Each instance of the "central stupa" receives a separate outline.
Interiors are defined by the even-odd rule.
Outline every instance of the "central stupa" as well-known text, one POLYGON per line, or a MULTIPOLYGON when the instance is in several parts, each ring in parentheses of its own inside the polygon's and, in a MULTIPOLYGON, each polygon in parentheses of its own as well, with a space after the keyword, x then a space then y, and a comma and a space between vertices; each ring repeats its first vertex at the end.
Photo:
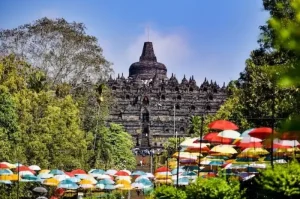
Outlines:
POLYGON ((152 79, 155 74, 158 79, 166 79, 167 77, 167 69, 165 65, 161 63, 157 62, 157 59, 155 55, 152 42, 145 42, 143 48, 142 54, 140 57, 140 61, 132 64, 129 69, 129 77, 133 78, 134 79, 139 78, 143 80, 148 80, 152 79))

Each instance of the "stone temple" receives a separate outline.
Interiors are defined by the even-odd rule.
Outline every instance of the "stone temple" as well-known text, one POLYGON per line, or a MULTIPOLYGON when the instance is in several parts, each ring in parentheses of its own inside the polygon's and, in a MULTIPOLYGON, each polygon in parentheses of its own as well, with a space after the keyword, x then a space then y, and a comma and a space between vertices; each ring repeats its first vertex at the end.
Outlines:
POLYGON ((165 139, 174 136, 176 131, 178 136, 188 136, 191 117, 197 115, 214 114, 225 100, 227 95, 225 84, 221 87, 215 82, 205 80, 199 87, 193 76, 187 79, 185 75, 180 82, 173 73, 169 79, 167 76, 167 69, 164 64, 157 62, 153 47, 152 42, 145 42, 143 48, 139 61, 132 64, 129 69, 129 77, 125 78, 123 74, 114 79, 111 76, 108 81, 108 85, 111 89, 115 102, 111 109, 109 121, 121 124, 125 127, 126 131, 130 133, 135 140, 137 147, 160 147, 165 139))

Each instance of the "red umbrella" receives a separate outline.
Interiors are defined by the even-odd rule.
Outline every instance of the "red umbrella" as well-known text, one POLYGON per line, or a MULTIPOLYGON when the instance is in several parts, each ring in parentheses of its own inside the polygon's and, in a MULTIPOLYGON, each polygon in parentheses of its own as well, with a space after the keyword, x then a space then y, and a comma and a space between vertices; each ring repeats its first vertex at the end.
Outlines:
POLYGON ((20 172, 21 171, 29 171, 33 173, 34 175, 36 172, 32 170, 28 167, 23 165, 23 166, 16 167, 15 170, 20 172))
MULTIPOLYGON (((270 135, 271 137, 272 132, 272 128, 266 127, 258 127, 260 128, 256 128, 252 130, 249 134, 251 137, 255 137, 261 139, 265 139, 269 137, 270 135)), ((274 133, 275 134, 276 134, 275 130, 274 133)))
POLYGON ((63 172, 70 177, 76 177, 74 176, 76 175, 71 172, 63 172))
POLYGON ((166 172, 170 171, 166 166, 162 166, 164 167, 161 167, 157 169, 156 169, 155 173, 160 172, 166 172))
POLYGON ((215 121, 210 123, 208 126, 210 129, 225 130, 237 130, 238 128, 235 124, 229 121, 225 120, 217 120, 215 121))
POLYGON ((229 144, 233 142, 233 140, 229 138, 225 138, 217 136, 218 137, 215 137, 210 140, 212 144, 213 143, 218 143, 225 144, 229 144))
POLYGON ((129 174, 127 172, 123 171, 119 171, 114 175, 119 176, 129 176, 129 174))
POLYGON ((203 138, 203 140, 211 141, 213 138, 218 137, 218 134, 220 133, 216 132, 209 132, 211 133, 207 133, 203 138))
MULTIPOLYGON (((195 146, 191 147, 188 147, 184 150, 187 152, 200 152, 200 146, 198 147, 193 147, 195 146)), ((204 152, 209 152, 210 150, 206 145, 202 145, 201 147, 201 151, 204 152)))
POLYGON ((9 168, 7 164, 0 163, 0 169, 8 169, 9 168))
POLYGON ((78 174, 85 174, 87 173, 83 170, 81 169, 77 169, 70 172, 75 175, 78 174))
POLYGON ((243 143, 239 142, 239 143, 235 145, 241 148, 261 148, 262 146, 263 145, 259 142, 253 142, 243 143))
POLYGON ((284 133, 280 136, 281 141, 282 140, 298 140, 300 137, 300 132, 286 132, 284 133))

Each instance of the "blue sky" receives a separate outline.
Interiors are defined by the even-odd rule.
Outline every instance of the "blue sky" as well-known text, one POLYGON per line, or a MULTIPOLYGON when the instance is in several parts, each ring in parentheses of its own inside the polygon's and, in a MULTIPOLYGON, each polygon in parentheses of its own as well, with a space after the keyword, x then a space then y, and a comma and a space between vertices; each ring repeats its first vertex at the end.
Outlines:
POLYGON ((107 59, 114 63, 115 76, 123 72, 127 77, 129 67, 131 63, 138 61, 144 42, 148 40, 147 35, 148 29, 150 41, 154 43, 154 48, 158 61, 164 63, 168 69, 168 77, 174 72, 180 81, 184 74, 189 77, 193 74, 199 85, 206 77, 221 84, 237 78, 245 66, 245 61, 249 56, 250 51, 258 47, 257 40, 259 36, 259 26, 264 24, 269 14, 263 11, 262 0, 150 0, 33 0, 0 0, 0 25, 1 29, 13 28, 45 16, 52 18, 62 17, 70 21, 82 22, 86 25, 88 33, 97 37, 107 59))

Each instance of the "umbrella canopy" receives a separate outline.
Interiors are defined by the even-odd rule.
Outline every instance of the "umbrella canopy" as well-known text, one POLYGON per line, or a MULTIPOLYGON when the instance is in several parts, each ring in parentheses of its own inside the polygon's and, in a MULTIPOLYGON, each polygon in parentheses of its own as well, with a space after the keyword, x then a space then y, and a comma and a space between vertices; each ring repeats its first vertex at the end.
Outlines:
POLYGON ((106 190, 115 190, 116 188, 116 186, 114 185, 105 185, 104 188, 106 190))
POLYGON ((117 170, 111 169, 108 170, 104 173, 110 175, 111 175, 111 176, 116 174, 117 172, 117 170))
POLYGON ((171 170, 165 166, 164 166, 162 167, 161 167, 155 170, 155 173, 162 172, 167 172, 171 170))
POLYGON ((114 174, 117 176, 129 176, 129 174, 127 172, 123 171, 119 171, 114 174))
POLYGON ((37 176, 38 177, 42 179, 46 179, 51 178, 55 175, 52 174, 42 173, 37 176))
POLYGON ((62 170, 56 169, 51 170, 49 173, 55 175, 64 175, 65 174, 62 170))
POLYGON ((215 137, 210 140, 211 143, 229 144, 230 144, 234 141, 233 140, 229 138, 225 138, 218 136, 215 137))
POLYGON ((262 140, 258 138, 252 137, 248 136, 250 137, 242 137, 242 140, 241 138, 240 143, 246 143, 257 142, 261 142, 262 140))
POLYGON ((241 143, 237 143, 237 146, 241 148, 261 148, 263 145, 259 142, 253 142, 243 143, 239 142, 241 143))
POLYGON ((300 138, 300 132, 285 132, 283 133, 279 136, 281 140, 299 140, 300 138))
MULTIPOLYGON (((249 135, 252 137, 255 137, 261 139, 265 139, 269 137, 272 133, 272 128, 266 127, 261 127, 253 129, 250 133, 249 131, 249 135)), ((274 133, 275 134, 276 134, 275 130, 274 133)))
POLYGON ((113 178, 109 175, 105 174, 99 174, 98 176, 97 174, 97 179, 110 179, 113 178))
POLYGON ((35 187, 33 190, 34 192, 39 193, 47 193, 48 192, 46 188, 42 187, 35 187))
POLYGON ((140 176, 145 175, 147 174, 143 171, 135 171, 130 175, 135 176, 140 176))
POLYGON ((75 169, 77 170, 72 170, 71 173, 75 175, 78 174, 86 174, 86 172, 84 170, 80 169, 75 169))
POLYGON ((58 188, 70 189, 75 190, 79 188, 79 186, 74 182, 68 179, 62 181, 58 184, 58 188))
POLYGON ((92 170, 91 170, 87 173, 94 174, 105 174, 105 171, 101 169, 94 169, 92 170))
POLYGON ((240 154, 247 155, 263 155, 268 154, 268 151, 264 150, 266 149, 260 148, 247 148, 243 150, 240 154))
POLYGON ((45 172, 47 175, 50 171, 51 170, 44 169, 42 170, 41 171, 40 169, 39 174, 44 174, 45 172))
POLYGON ((100 180, 97 184, 102 184, 106 185, 111 184, 115 184, 115 182, 113 180, 109 179, 102 179, 104 180, 100 180))
POLYGON ((1 163, 0 164, 0 169, 10 169, 10 168, 7 164, 1 163))
POLYGON ((207 126, 211 129, 222 130, 236 130, 238 129, 237 125, 236 125, 233 123, 229 121, 225 120, 217 120, 212 122, 207 126))
POLYGON ((9 169, 15 168, 17 167, 13 164, 6 162, 1 162, 0 164, 4 164, 8 166, 9 169))
POLYGON ((146 186, 144 184, 135 182, 136 183, 132 183, 131 186, 132 188, 137 189, 142 189, 146 186))
POLYGON ((37 173, 35 171, 26 166, 22 165, 22 166, 17 167, 14 169, 18 172, 24 171, 28 171, 34 174, 37 173))
POLYGON ((211 152, 215 152, 227 154, 234 154, 238 152, 230 145, 218 145, 214 147, 209 151, 211 152))
POLYGON ((221 131, 218 135, 219 137, 226 138, 235 139, 239 139, 240 137, 240 133, 236 131, 232 130, 225 130, 221 131))
POLYGON ((41 179, 36 176, 32 175, 26 175, 22 176, 21 182, 22 181, 40 181, 41 179))
POLYGON ((249 129, 245 131, 241 134, 241 137, 245 138, 246 137, 250 137, 249 133, 254 130, 254 128, 250 128, 252 129, 249 129))
POLYGON ((0 175, 9 175, 14 173, 10 170, 8 169, 7 169, 0 169, 0 175))
POLYGON ((180 142, 180 146, 184 147, 193 146, 197 140, 199 138, 195 137, 197 138, 189 138, 185 139, 181 144, 180 142))
POLYGON ((180 157, 180 158, 185 159, 195 159, 196 161, 197 157, 198 159, 199 153, 182 152, 180 152, 180 154, 177 152, 173 154, 172 157, 177 158, 178 158, 178 153, 180 157))
POLYGON ((44 184, 50 186, 56 186, 60 183, 59 182, 57 179, 53 178, 49 178, 49 179, 44 180, 42 184, 44 184))
POLYGON ((29 169, 36 171, 40 171, 42 169, 37 165, 32 165, 28 167, 30 168, 29 169))

